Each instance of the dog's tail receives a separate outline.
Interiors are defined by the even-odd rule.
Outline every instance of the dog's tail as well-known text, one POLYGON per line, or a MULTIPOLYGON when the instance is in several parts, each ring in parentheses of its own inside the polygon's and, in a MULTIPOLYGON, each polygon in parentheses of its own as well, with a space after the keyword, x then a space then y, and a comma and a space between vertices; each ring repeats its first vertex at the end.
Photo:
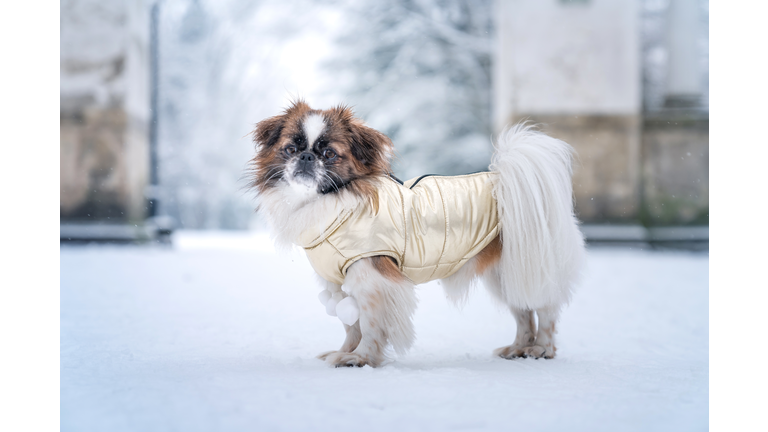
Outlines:
POLYGON ((573 285, 578 277, 584 254, 584 240, 573 212, 572 177, 573 148, 563 141, 555 139, 535 130, 531 126, 521 123, 502 132, 495 146, 495 152, 490 169, 499 175, 494 187, 502 229, 502 254, 499 268, 502 285, 501 300, 511 306, 528 309, 562 305, 569 302, 573 285))

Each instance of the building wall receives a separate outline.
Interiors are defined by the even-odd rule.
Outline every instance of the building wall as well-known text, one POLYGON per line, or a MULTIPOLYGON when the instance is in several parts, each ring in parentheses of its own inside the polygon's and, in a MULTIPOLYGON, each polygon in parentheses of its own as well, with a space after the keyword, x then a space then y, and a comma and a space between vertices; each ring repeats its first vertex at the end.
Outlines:
MULTIPOLYGON (((651 115, 642 109, 641 2, 630 0, 497 0, 497 39, 494 78, 494 127, 498 133, 505 125, 527 120, 540 125, 542 130, 571 144, 578 154, 574 170, 574 195, 577 214, 583 222, 640 222, 649 225, 708 223, 708 124, 706 112, 675 109, 668 109, 651 115)), ((668 25, 675 28, 673 16, 668 25)), ((673 69, 666 76, 676 76, 673 69)), ((678 67, 680 62, 668 62, 678 67)))
POLYGON ((60 114, 60 216, 62 220, 86 220, 137 221, 143 219, 146 213, 145 189, 148 183, 149 155, 148 127, 149 115, 149 11, 147 2, 139 0, 102 1, 92 0, 74 2, 65 0, 61 2, 60 114))
POLYGON ((497 36, 495 76, 495 126, 500 129, 508 120, 510 114, 537 114, 556 115, 579 114, 608 115, 637 115, 640 111, 639 7, 636 1, 596 0, 571 1, 559 0, 498 0, 497 5, 497 36))
POLYGON ((538 0, 500 1, 496 4, 498 8, 494 115, 497 132, 505 125, 526 119, 542 125, 544 131, 571 144, 577 151, 579 159, 574 169, 574 190, 577 212, 584 221, 629 220, 637 215, 640 198, 640 138, 641 108, 638 6, 634 1, 594 0, 576 1, 538 0))

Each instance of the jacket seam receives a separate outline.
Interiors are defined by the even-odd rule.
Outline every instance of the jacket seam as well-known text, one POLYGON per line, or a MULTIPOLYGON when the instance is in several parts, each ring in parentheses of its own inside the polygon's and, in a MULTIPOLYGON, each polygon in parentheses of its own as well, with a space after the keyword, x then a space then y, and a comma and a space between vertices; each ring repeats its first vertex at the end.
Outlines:
POLYGON ((402 225, 404 240, 401 258, 400 260, 400 268, 402 272, 402 266, 405 261, 408 240, 407 217, 405 207, 403 192, 398 187, 397 190, 400 197, 402 220, 403 225, 402 225))
MULTIPOLYGON (((496 236, 500 235, 500 225, 498 222, 491 230, 478 244, 486 243, 486 247, 496 236)), ((466 256, 459 260, 448 264, 452 266, 451 267, 448 272, 453 272, 455 266, 463 262, 465 262, 474 257, 483 249, 474 254, 472 257, 466 258, 466 256)))
POLYGON ((349 260, 344 254, 340 252, 338 248, 330 241, 326 239, 322 242, 325 242, 329 244, 333 249, 337 253, 344 259, 346 260, 344 265, 339 271, 341 275, 341 282, 345 281, 346 275, 344 271, 343 270, 349 260))
MULTIPOLYGON (((449 178, 453 179, 456 178, 460 178, 477 176, 489 174, 497 174, 493 171, 481 171, 479 172, 471 173, 456 175, 448 175, 432 174, 428 174, 420 177, 432 177, 449 178)), ((410 187, 416 186, 416 183, 410 187)))
MULTIPOLYGON (((342 266, 341 270, 345 280, 346 272, 351 265, 360 260, 377 256, 385 256, 390 257, 397 260, 399 266, 402 272, 402 261, 397 255, 391 251, 387 250, 376 250, 378 251, 367 252, 359 254, 349 258, 344 257, 346 260, 342 266)), ((402 275, 406 277, 408 275, 402 275)))
POLYGON ((310 250, 316 248, 324 242, 328 241, 328 238, 336 232, 343 224, 347 222, 354 212, 351 210, 347 210, 339 216, 334 222, 336 226, 331 225, 314 239, 307 244, 310 246, 302 246, 306 250, 310 250))
MULTIPOLYGON (((491 231, 490 233, 483 237, 483 238, 478 244, 484 243, 490 237, 494 238, 501 233, 496 231, 499 227, 498 223, 491 231)), ((477 255, 477 253, 468 258, 464 257, 459 259, 460 260, 444 263, 440 263, 437 265, 455 265, 465 261, 467 261, 477 255)), ((425 268, 423 267, 402 266, 404 268, 416 270, 422 270, 425 268)), ((435 273, 433 273, 430 277, 435 273)))
POLYGON ((435 181, 435 184, 440 194, 440 198, 444 214, 444 240, 440 256, 432 272, 429 277, 430 280, 437 271, 442 260, 444 255, 447 242, 450 221, 449 220, 448 214, 444 197, 442 190, 439 184, 439 182, 435 181))

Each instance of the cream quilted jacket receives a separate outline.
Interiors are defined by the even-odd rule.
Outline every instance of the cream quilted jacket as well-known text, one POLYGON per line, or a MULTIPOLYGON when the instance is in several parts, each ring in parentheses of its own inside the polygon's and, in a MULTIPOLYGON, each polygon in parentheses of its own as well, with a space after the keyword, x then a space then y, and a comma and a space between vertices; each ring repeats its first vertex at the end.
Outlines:
POLYGON ((339 214, 333 219, 301 234, 299 241, 316 272, 330 282, 342 285, 348 268, 360 258, 382 255, 394 258, 402 272, 416 284, 447 277, 456 272, 461 266, 478 253, 499 234, 500 228, 496 202, 492 194, 493 182, 497 174, 487 172, 456 176, 425 176, 410 180, 402 184, 388 177, 383 177, 378 188, 378 211, 370 203, 339 214))

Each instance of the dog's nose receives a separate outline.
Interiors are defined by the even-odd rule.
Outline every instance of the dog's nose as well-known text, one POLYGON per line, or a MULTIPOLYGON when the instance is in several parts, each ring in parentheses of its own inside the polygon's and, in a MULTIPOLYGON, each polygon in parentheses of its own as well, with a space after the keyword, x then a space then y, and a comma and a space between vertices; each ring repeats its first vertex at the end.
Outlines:
POLYGON ((314 165, 315 155, 310 152, 304 152, 299 155, 299 160, 297 166, 297 174, 304 174, 309 175, 314 172, 314 165))

